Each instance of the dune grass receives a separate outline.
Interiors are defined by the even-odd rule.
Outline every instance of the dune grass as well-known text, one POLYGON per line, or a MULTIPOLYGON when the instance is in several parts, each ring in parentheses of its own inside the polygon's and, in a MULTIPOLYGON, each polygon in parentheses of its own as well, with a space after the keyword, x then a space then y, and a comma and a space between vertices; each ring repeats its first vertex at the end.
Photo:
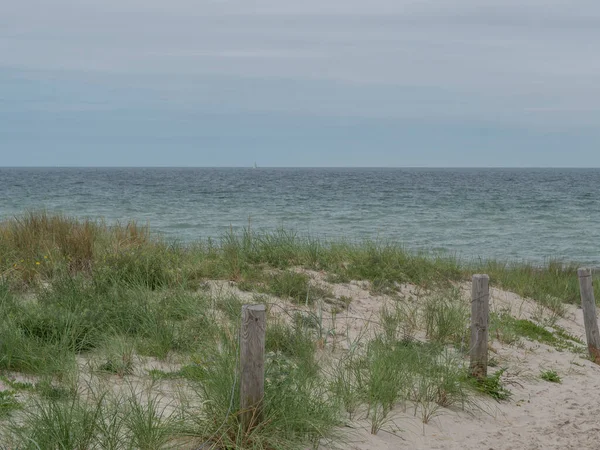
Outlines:
POLYGON ((546 381, 554 383, 559 383, 559 385, 562 381, 561 378, 555 370, 549 369, 551 370, 546 370, 541 372, 540 374, 540 378, 546 381))
MULTIPOLYGON (((578 304, 580 299, 577 271, 578 266, 574 264, 564 264, 555 260, 550 260, 546 265, 540 267, 525 263, 517 264, 502 263, 497 261, 489 261, 481 264, 476 268, 483 273, 488 273, 491 283, 525 297, 534 299, 554 311, 561 312, 563 307, 563 303, 578 304)), ((600 292, 596 284, 595 293, 597 299, 600 292)))
MULTIPOLYGON (((205 279, 224 279, 252 283, 266 281, 269 289, 277 289, 278 277, 265 281, 265 270, 298 267, 325 271, 339 282, 351 280, 369 280, 374 286, 393 287, 398 283, 408 282, 426 287, 469 279, 471 273, 489 273, 492 284, 536 300, 551 308, 560 310, 562 303, 578 303, 579 291, 575 265, 551 261, 544 266, 487 261, 465 264, 448 255, 413 253, 395 243, 372 241, 356 243, 340 241, 328 242, 306 237, 281 229, 268 233, 257 233, 247 229, 238 234, 229 231, 220 241, 205 240, 185 246, 169 243, 151 233, 148 227, 141 227, 134 222, 109 226, 102 222, 34 212, 0 223, 0 275, 14 289, 25 289, 69 275, 83 274, 100 283, 138 286, 143 285, 153 290, 177 286, 195 288, 205 279)), ((600 284, 596 283, 596 295, 600 297, 600 284)), ((299 281, 287 279, 281 285, 288 284, 299 281)), ((299 288, 291 287, 295 296, 299 288)))
MULTIPOLYGON (((319 241, 282 230, 269 233, 228 233, 218 241, 207 240, 184 246, 167 242, 134 222, 113 225, 41 212, 0 222, 0 370, 9 389, 0 393, 0 440, 18 448, 64 448, 154 449, 167 447, 231 449, 298 449, 341 437, 335 434, 346 421, 368 418, 373 434, 388 426, 393 408, 410 408, 425 424, 445 408, 478 409, 477 390, 503 399, 510 395, 501 387, 501 370, 483 385, 474 385, 467 377, 464 356, 468 335, 468 306, 454 286, 477 272, 489 273, 493 284, 529 296, 559 313, 564 302, 576 302, 579 294, 575 268, 553 262, 544 267, 489 262, 465 266, 453 257, 412 253, 396 244, 370 241, 360 243, 319 241), (227 280, 248 291, 281 298, 304 310, 282 316, 271 310, 266 340, 265 421, 245 431, 239 421, 239 393, 236 385, 239 320, 242 301, 234 295, 217 295, 204 288, 207 280, 227 280), (323 304, 347 305, 350 299, 338 298, 307 276, 307 270, 322 271, 330 281, 367 280, 372 290, 396 299, 395 305, 381 309, 375 335, 356 339, 341 351, 334 327, 323 322, 323 304), (416 307, 403 301, 397 290, 400 283, 412 283, 432 294, 416 307), (420 327, 427 333, 427 342, 416 341, 415 334, 420 327), (156 368, 156 364, 174 364, 173 370, 156 368)), ((556 337, 534 323, 497 316, 493 326, 534 340, 557 343, 556 337)))

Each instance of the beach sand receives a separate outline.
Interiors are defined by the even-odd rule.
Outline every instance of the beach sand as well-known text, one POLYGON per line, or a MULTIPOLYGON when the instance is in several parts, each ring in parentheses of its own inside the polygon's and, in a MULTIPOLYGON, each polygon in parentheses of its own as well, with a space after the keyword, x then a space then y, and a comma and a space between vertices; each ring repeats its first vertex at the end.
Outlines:
MULTIPOLYGON (((498 362, 498 368, 489 368, 490 375, 500 367, 507 368, 502 378, 512 395, 509 400, 499 402, 483 396, 477 400, 478 407, 468 412, 456 409, 441 408, 427 424, 423 424, 419 415, 410 407, 398 405, 377 435, 370 434, 370 423, 360 412, 339 431, 343 442, 323 442, 321 448, 332 448, 360 450, 421 449, 481 449, 490 450, 551 449, 596 449, 600 447, 600 367, 586 358, 587 352, 574 352, 567 349, 559 350, 551 346, 521 338, 519 344, 505 345, 494 338, 490 343, 490 357, 498 362), (561 378, 562 383, 551 383, 540 378, 541 370, 555 370, 561 378)), ((342 284, 330 284, 323 273, 302 270, 317 282, 332 290, 336 297, 345 296, 352 300, 347 310, 336 317, 335 328, 338 335, 345 336, 336 344, 341 348, 352 340, 372 334, 376 326, 370 325, 370 318, 374 323, 383 304, 391 299, 384 295, 374 295, 366 282, 353 282, 342 284)), ((516 318, 540 320, 540 316, 552 316, 550 312, 535 302, 499 289, 491 289, 490 311, 509 313, 516 318)), ((585 341, 582 311, 577 306, 567 305, 564 317, 558 318, 556 324, 572 335, 585 341)), ((409 302, 418 303, 424 294, 415 286, 407 284, 398 288, 409 302)), ((212 286, 214 291, 234 290, 236 295, 252 297, 221 281, 212 286)), ((470 301, 470 283, 459 285, 466 303, 470 301)), ((271 298, 288 311, 297 307, 283 304, 280 299, 271 298)), ((325 309, 323 314, 325 322, 331 316, 325 309)), ((276 315, 278 308, 271 308, 276 315)))
MULTIPOLYGON (((522 346, 508 346, 495 341, 491 343, 490 355, 499 361, 499 365, 507 368, 505 382, 513 394, 509 400, 500 402, 487 401, 483 411, 470 414, 460 411, 443 410, 425 426, 413 413, 395 412, 391 429, 395 427, 400 430, 394 433, 380 432, 376 436, 369 434, 369 425, 364 421, 355 423, 355 436, 349 448, 365 450, 410 449, 483 449, 487 450, 552 449, 596 449, 600 447, 600 367, 585 358, 586 354, 577 355, 567 350, 561 351, 541 343, 522 340, 522 346), (562 383, 551 383, 540 379, 540 371, 553 369, 561 376, 562 383)), ((537 304, 512 293, 492 288, 490 310, 510 310, 512 315, 518 318, 530 318, 541 310, 537 304)), ((567 316, 558 320, 558 324, 573 335, 585 341, 582 310, 574 306, 568 306, 567 316)))

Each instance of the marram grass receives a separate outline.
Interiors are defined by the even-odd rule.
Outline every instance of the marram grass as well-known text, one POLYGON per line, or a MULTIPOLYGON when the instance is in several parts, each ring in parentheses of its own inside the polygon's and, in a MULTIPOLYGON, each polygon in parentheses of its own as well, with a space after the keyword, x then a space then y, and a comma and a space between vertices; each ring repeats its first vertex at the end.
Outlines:
MULTIPOLYGON (((324 271, 341 281, 353 279, 371 281, 375 287, 393 287, 397 283, 408 282, 427 287, 469 279, 472 273, 488 273, 493 284, 532 299, 559 310, 561 303, 578 303, 579 290, 575 264, 563 264, 554 260, 543 266, 489 261, 463 264, 454 257, 414 253, 395 243, 371 241, 356 243, 341 241, 322 241, 282 230, 260 234, 247 229, 237 234, 231 231, 217 241, 209 240, 183 245, 170 243, 151 233, 148 227, 141 227, 134 222, 109 226, 103 222, 38 212, 35 212, 0 222, 0 275, 14 289, 25 289, 69 275, 84 274, 99 283, 112 284, 143 285, 152 289, 177 286, 195 288, 205 279, 225 279, 255 283, 265 280, 265 269, 285 269, 295 266, 324 271)), ((596 295, 600 299, 600 284, 596 283, 596 295)), ((268 287, 276 290, 277 277, 268 287)))
MULTIPOLYGON (((478 391, 504 393, 500 370, 494 377, 491 391, 468 381, 464 357, 468 311, 455 285, 477 272, 489 273, 493 284, 537 300, 559 314, 565 302, 576 302, 579 294, 575 267, 554 263, 541 267, 490 262, 466 265, 452 257, 412 253, 398 244, 369 241, 355 243, 304 238, 288 231, 228 233, 219 240, 180 245, 167 242, 134 222, 114 225, 41 212, 0 222, 0 370, 10 389, 1 396, 0 440, 15 448, 105 449, 162 448, 267 449, 300 449, 343 438, 337 430, 350 419, 367 418, 374 434, 389 425, 391 411, 399 405, 410 408, 425 424, 444 408, 479 409, 478 391), (258 296, 267 294, 288 300, 307 311, 290 315, 289 320, 270 315, 267 333, 265 421, 245 432, 239 422, 239 392, 236 386, 240 299, 233 295, 220 296, 210 290, 209 280, 229 280, 258 296), (369 280, 372 291, 394 293, 400 283, 412 283, 435 293, 414 308, 399 301, 395 307, 383 308, 375 321, 383 324, 375 336, 359 338, 347 351, 333 350, 335 337, 323 322, 322 305, 328 302, 347 308, 349 299, 338 298, 311 280, 301 269, 322 270, 330 281, 369 280), (143 360, 161 364, 176 362, 176 370, 144 366, 143 360), (417 327, 426 330, 427 343, 414 340, 417 327), (13 379, 16 374, 31 381, 23 382, 13 379)), ((499 316, 494 320, 515 336, 557 343, 534 325, 499 316)))

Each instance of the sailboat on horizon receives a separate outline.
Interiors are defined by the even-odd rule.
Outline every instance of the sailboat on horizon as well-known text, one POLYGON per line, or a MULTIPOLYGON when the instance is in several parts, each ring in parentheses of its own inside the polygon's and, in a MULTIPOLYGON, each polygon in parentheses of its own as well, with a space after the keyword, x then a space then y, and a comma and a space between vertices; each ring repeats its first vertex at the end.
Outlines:
POLYGON ((253 169, 258 169, 257 163, 255 161, 254 164, 253 169))

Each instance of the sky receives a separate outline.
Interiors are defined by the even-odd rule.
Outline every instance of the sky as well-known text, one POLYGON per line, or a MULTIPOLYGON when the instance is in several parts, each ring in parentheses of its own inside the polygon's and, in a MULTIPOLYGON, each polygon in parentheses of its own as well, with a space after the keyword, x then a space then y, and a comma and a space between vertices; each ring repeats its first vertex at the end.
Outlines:
POLYGON ((249 166, 255 162, 260 166, 499 167, 600 167, 600 3, 596 0, 147 0, 0 0, 0 166, 249 166))

